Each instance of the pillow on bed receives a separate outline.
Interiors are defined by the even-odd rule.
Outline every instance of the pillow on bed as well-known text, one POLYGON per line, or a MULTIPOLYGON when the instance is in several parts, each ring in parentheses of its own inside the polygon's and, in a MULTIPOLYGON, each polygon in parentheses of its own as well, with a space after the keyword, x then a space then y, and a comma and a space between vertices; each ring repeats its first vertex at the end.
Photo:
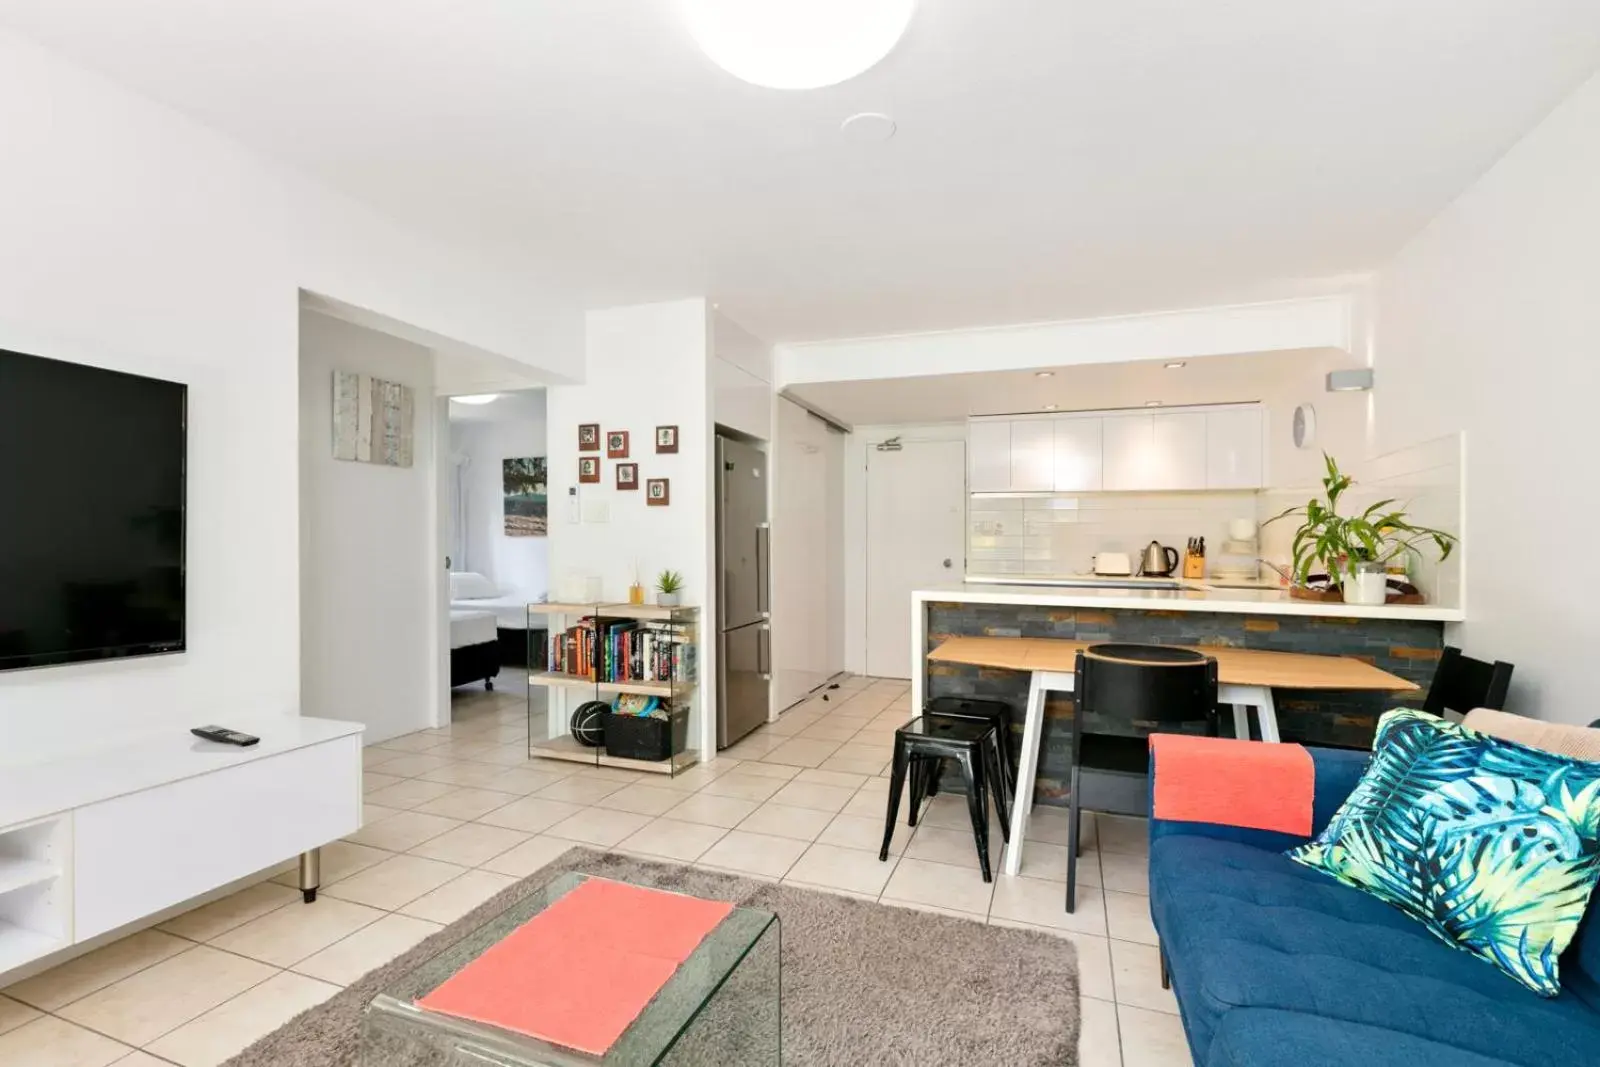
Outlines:
POLYGON ((450 576, 450 600, 492 599, 499 595, 498 587, 484 575, 474 572, 452 572, 450 576))

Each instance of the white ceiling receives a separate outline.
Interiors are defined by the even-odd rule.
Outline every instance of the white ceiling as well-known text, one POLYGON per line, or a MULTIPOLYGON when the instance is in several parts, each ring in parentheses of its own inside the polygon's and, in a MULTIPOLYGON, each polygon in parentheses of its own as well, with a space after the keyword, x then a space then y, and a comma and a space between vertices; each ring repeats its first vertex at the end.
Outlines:
POLYGON ((736 82, 699 54, 666 0, 0 0, 0 22, 418 226, 509 246, 560 271, 590 306, 709 294, 729 316, 772 342, 1095 315, 1299 295, 1379 265, 1600 63, 1600 2, 1560 0, 923 0, 901 47, 871 72, 837 87, 795 94, 736 82), (863 110, 892 114, 901 132, 886 145, 853 144, 838 133, 840 120, 863 110))
POLYGON ((477 423, 545 421, 547 396, 544 389, 529 389, 500 393, 495 401, 488 404, 463 404, 453 401, 449 405, 449 421, 477 423))
POLYGON ((1180 368, 1168 368, 1164 360, 1074 365, 1055 368, 1049 378, 1039 378, 1036 371, 1016 370, 790 386, 785 392, 853 426, 925 423, 963 420, 969 416, 1045 412, 1052 403, 1058 412, 1139 408, 1154 400, 1166 406, 1264 401, 1290 393, 1312 401, 1322 392, 1326 371, 1360 365, 1348 352, 1331 349, 1218 356, 1190 359, 1180 368))

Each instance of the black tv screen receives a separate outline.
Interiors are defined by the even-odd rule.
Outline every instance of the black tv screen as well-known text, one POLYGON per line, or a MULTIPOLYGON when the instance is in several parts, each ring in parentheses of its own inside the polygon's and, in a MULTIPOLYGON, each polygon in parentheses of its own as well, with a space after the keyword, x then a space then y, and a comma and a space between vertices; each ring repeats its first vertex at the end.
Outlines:
POLYGON ((185 648, 185 532, 186 386, 179 384, 0 349, 0 670, 180 651, 185 648))

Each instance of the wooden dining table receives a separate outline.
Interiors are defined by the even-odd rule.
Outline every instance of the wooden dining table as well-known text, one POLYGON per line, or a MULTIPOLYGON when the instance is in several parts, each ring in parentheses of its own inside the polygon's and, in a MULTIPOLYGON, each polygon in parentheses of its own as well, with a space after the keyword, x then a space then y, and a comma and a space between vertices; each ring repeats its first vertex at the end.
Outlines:
MULTIPOLYGON (((1031 675, 1011 822, 1010 844, 1006 848, 1001 871, 1012 876, 1018 875, 1035 784, 1046 697, 1051 692, 1073 692, 1077 652, 1101 641, 1044 638, 967 636, 947 638, 926 657, 931 662, 1025 671, 1031 675)), ((1232 706, 1236 737, 1250 738, 1250 710, 1255 709, 1263 742, 1281 741, 1272 694, 1274 689, 1416 691, 1419 685, 1353 657, 1221 647, 1194 647, 1218 662, 1218 701, 1232 706)))

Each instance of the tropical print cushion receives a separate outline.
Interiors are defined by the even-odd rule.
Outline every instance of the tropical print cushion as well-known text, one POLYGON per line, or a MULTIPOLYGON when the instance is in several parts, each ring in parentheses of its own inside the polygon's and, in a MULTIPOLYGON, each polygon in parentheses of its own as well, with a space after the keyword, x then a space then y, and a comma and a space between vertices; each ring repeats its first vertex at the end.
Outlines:
POLYGON ((1325 830, 1313 842, 1290 851, 1288 857, 1397 906, 1442 939, 1491 962, 1536 993, 1550 997, 1559 994, 1558 957, 1573 939, 1600 874, 1600 763, 1575 760, 1484 735, 1417 710, 1400 708, 1381 717, 1371 766, 1325 830))

